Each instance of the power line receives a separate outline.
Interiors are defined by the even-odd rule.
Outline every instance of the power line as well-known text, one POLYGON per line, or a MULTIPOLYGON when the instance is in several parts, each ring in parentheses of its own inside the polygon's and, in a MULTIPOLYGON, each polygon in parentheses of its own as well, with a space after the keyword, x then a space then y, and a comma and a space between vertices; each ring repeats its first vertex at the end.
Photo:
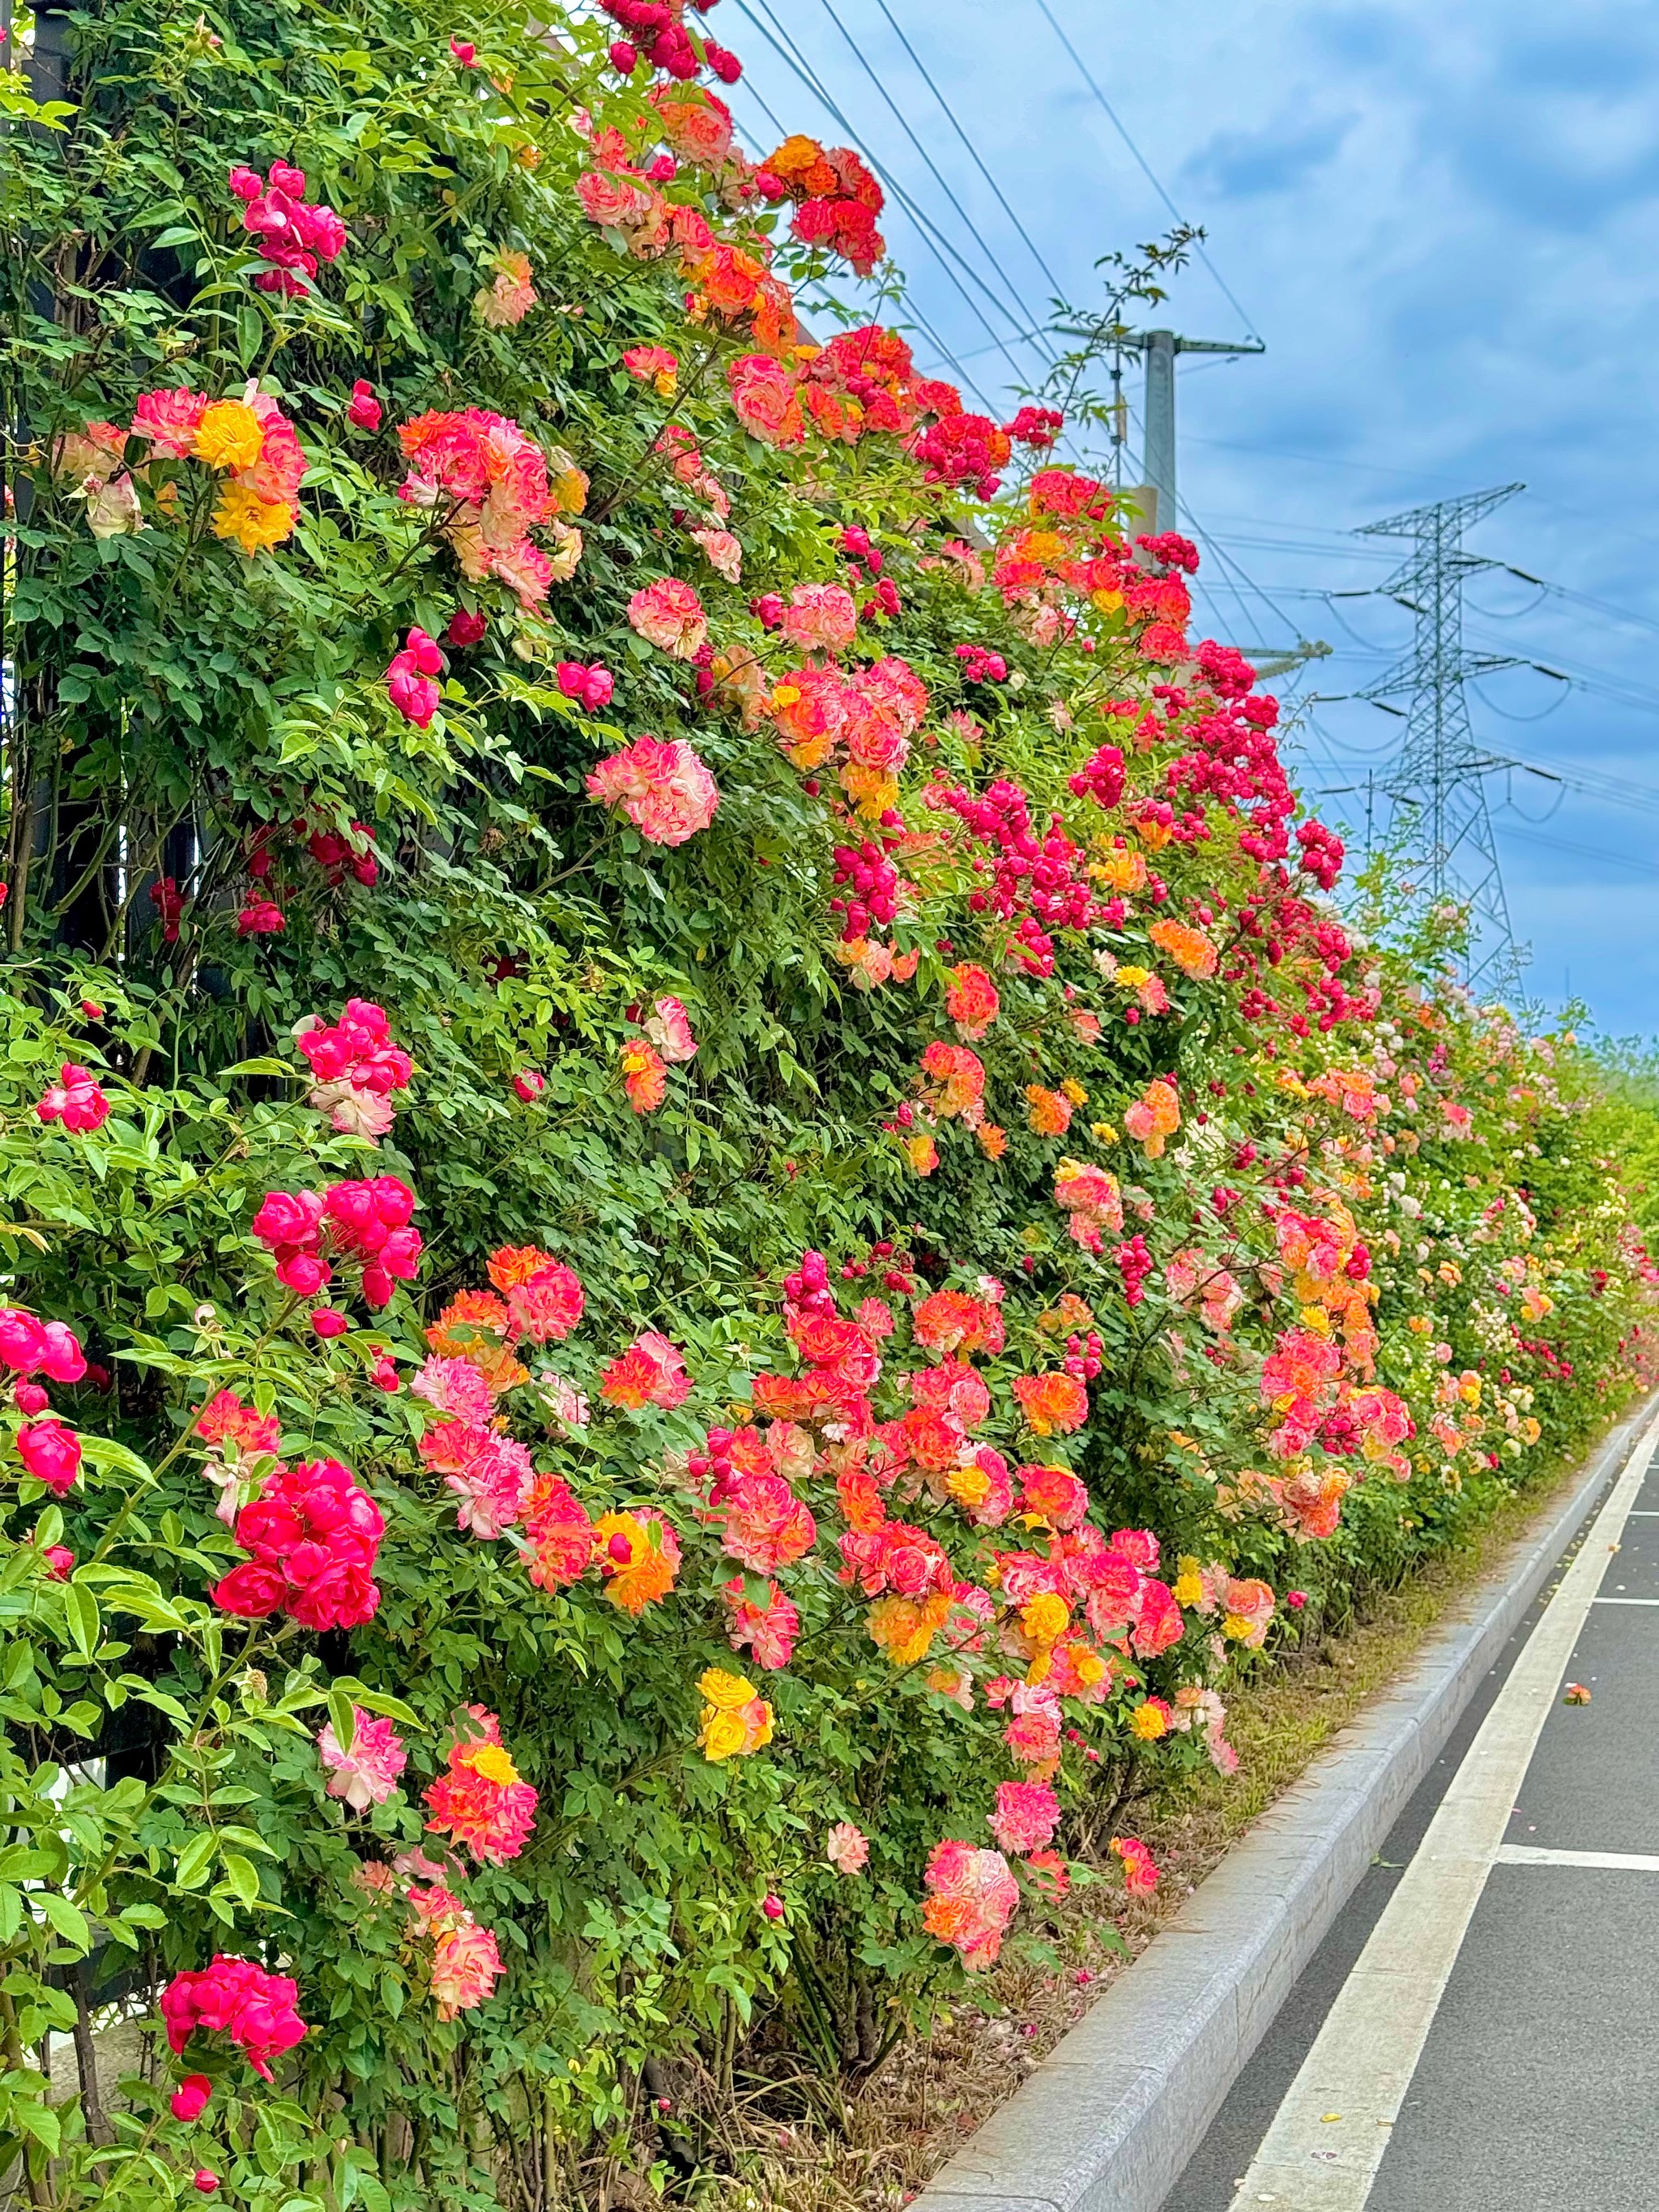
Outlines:
MULTIPOLYGON (((1272 538, 1237 535, 1231 536, 1231 542, 1256 550, 1264 550, 1328 560, 1340 550, 1342 557, 1362 561, 1387 561, 1389 556, 1373 549, 1350 547, 1340 550, 1336 545, 1302 543, 1279 538, 1272 538)), ((1287 526, 1264 525, 1259 526, 1284 528, 1287 526)), ((1230 518, 1233 520, 1249 521, 1251 518, 1230 518)), ((1352 533, 1333 533, 1342 537, 1352 533)))
POLYGON ((1288 449, 1210 437, 1198 437, 1193 441, 1222 449, 1298 462, 1316 466, 1342 469, 1358 472, 1395 477, 1406 481, 1422 483, 1431 482, 1443 472, 1437 469, 1409 471, 1373 463, 1302 453, 1288 449))
MULTIPOLYGON (((949 265, 934 235, 935 227, 908 198, 902 190, 889 179, 893 196, 915 222, 921 240, 981 326, 988 331, 993 329, 979 306, 966 291, 954 271, 949 265)), ((853 137, 852 130, 805 65, 784 47, 770 31, 750 15, 750 20, 785 64, 822 102, 836 121, 853 137)), ((938 332, 915 307, 909 309, 918 327, 924 329, 941 356, 956 371, 962 382, 994 413, 996 407, 938 332)), ((785 127, 761 99, 745 75, 742 83, 781 136, 788 136, 785 127)), ((868 152, 854 137, 854 143, 862 152, 868 152)), ((1006 356, 1006 345, 996 341, 1006 356)), ((744 0, 737 3, 748 14, 744 0)), ((1010 368, 1015 366, 1010 355, 1010 368)))
MULTIPOLYGON (((1246 591, 1261 602, 1288 632, 1295 629, 1272 591, 1261 585, 1227 549, 1227 544, 1203 526, 1182 501, 1182 510, 1189 526, 1206 544, 1214 565, 1212 573, 1236 605, 1247 632, 1252 626, 1245 598, 1246 591)), ((884 0, 876 0, 886 21, 1034 259, 1051 283, 1056 282, 1042 255, 884 0)), ((1573 790, 1591 799, 1650 811, 1659 811, 1659 791, 1595 772, 1567 775, 1538 769, 1525 762, 1493 759, 1488 765, 1549 775, 1564 791, 1573 790)), ((915 224, 930 252, 984 328, 991 330, 978 307, 957 280, 944 257, 947 253, 969 276, 998 313, 1006 315, 1006 307, 922 208, 901 185, 891 185, 894 195, 915 224)), ((854 45, 854 54, 873 82, 970 235, 986 255, 988 263, 1013 297, 1019 296, 1012 279, 854 45)), ((740 0, 738 5, 797 76, 812 91, 849 137, 853 136, 851 125, 773 15, 767 0, 758 0, 779 33, 775 39, 740 0)), ((1369 555, 1370 549, 1357 548, 1340 533, 1317 526, 1279 524, 1257 526, 1277 531, 1300 531, 1308 539, 1321 537, 1337 542, 1326 544, 1286 542, 1284 538, 1234 539, 1231 544, 1301 554, 1334 552, 1339 544, 1347 556, 1369 555)), ((1177 222, 1182 219, 1057 22, 1044 0, 1037 3, 1096 98, 1177 222)), ((1504 832, 1554 850, 1573 853, 1659 877, 1659 867, 1612 852, 1541 835, 1535 830, 1505 821, 1504 832)), ((1659 633, 1659 620, 1609 606, 1604 601, 1529 577, 1522 580, 1537 584, 1540 592, 1610 620, 1659 633)), ((1388 469, 1378 465, 1341 461, 1328 456, 1300 455, 1280 449, 1235 446, 1234 450, 1262 453, 1318 465, 1344 467, 1419 480, 1425 472, 1388 469)), ((1598 672, 1570 679, 1589 688, 1599 688, 1624 704, 1645 703, 1653 697, 1617 678, 1607 679, 1598 672)), ((994 335, 990 347, 972 349, 967 358, 995 349, 1013 365, 1008 345, 1030 343, 1042 348, 1045 331, 1017 331, 1010 340, 994 335)), ((970 389, 979 390, 958 358, 918 313, 915 319, 970 389)), ((1336 744, 1308 703, 1302 710, 1304 727, 1325 745, 1336 744)), ((1249 318, 1200 248, 1200 258, 1241 319, 1252 329, 1249 318)), ((1329 590, 1282 586, 1279 596, 1333 598, 1329 590)), ((750 84, 745 88, 781 136, 786 134, 782 125, 750 84)), ((1527 608, 1508 616, 1498 611, 1480 611, 1491 620, 1511 621, 1534 611, 1527 608)), ((1384 650, 1369 644, 1345 622, 1344 626, 1368 655, 1384 650)), ((1220 611, 1213 581, 1199 586, 1218 615, 1220 611)), ((1541 718, 1516 716, 1494 706, 1491 709, 1513 721, 1541 718)), ((1197 442, 1224 447, 1231 441, 1199 438, 1197 442)), ((831 14, 839 33, 851 45, 845 29, 831 14)), ((1327 764, 1340 774, 1336 761, 1328 757, 1327 764)), ((1304 679, 1299 672, 1292 681, 1298 684, 1304 679)))
POLYGON ((1018 324, 1028 311, 1018 290, 921 139, 858 44, 828 1, 820 0, 820 6, 936 182, 963 224, 1002 281, 1015 305, 1011 320, 1018 324))
MULTIPOLYGON (((996 408, 935 328, 912 304, 906 308, 911 322, 926 335, 942 361, 955 370, 963 385, 980 399, 989 411, 995 413, 996 408)), ((740 82, 743 91, 766 118, 781 141, 789 135, 787 128, 753 85, 747 73, 740 82)), ((794 71, 805 82, 811 83, 801 70, 794 71)), ((924 236, 922 242, 933 251, 928 240, 924 236)), ((755 26, 770 39, 763 26, 755 26)), ((788 64, 788 57, 779 49, 781 56, 788 64)))
MULTIPOLYGON (((1190 228, 1106 96, 1046 0, 1036 0, 1036 4, 1096 100, 1172 218, 1182 228, 1190 228)), ((1260 337, 1256 327, 1211 259, 1200 240, 1194 242, 1194 252, 1240 318, 1249 336, 1260 337)))
MULTIPOLYGON (((1565 675, 1582 689, 1611 699, 1623 706, 1659 712, 1659 692, 1578 661, 1572 655, 1551 653, 1551 666, 1540 662, 1528 662, 1545 674, 1565 675)), ((1497 645, 1502 641, 1489 639, 1485 641, 1497 645)))
MULTIPOLYGON (((1552 652, 1549 659, 1559 666, 1551 666, 1535 659, 1522 663, 1544 674, 1571 681, 1574 687, 1606 697, 1625 707, 1659 710, 1659 691, 1650 690, 1633 681, 1576 660, 1571 655, 1552 652)), ((1320 599, 1328 605, 1333 617, 1355 642, 1352 647, 1340 648, 1345 656, 1389 657, 1389 649, 1360 635, 1334 601, 1343 599, 1392 597, 1386 586, 1362 590, 1342 591, 1326 586, 1282 585, 1275 587, 1285 598, 1320 599)), ((1627 610, 1611 610, 1603 603, 1579 595, 1586 607, 1621 618, 1642 627, 1649 626, 1648 619, 1627 610)), ((1224 541, 1236 545, 1261 545, 1267 541, 1240 538, 1224 541)), ((1326 549, 1310 546, 1277 549, 1323 555, 1326 549)), ((1515 617, 1492 615, 1490 611, 1468 610, 1488 620, 1508 620, 1515 617)), ((1547 586, 1553 595, 1568 596, 1559 586, 1547 586)), ((1507 719, 1532 719, 1510 715, 1507 719)), ((1500 641, 1490 640, 1496 647, 1500 641)))
POLYGON ((1554 850, 1596 861, 1600 865, 1610 864, 1624 867, 1659 878, 1659 865, 1617 853, 1604 847, 1586 845, 1572 841, 1545 836, 1540 833, 1506 823, 1504 834, 1554 850))
MULTIPOLYGON (((1442 468, 1407 471, 1385 465, 1328 455, 1312 455, 1276 447, 1212 438, 1194 438, 1192 441, 1236 452, 1304 463, 1310 465, 1396 477, 1407 481, 1429 483, 1444 475, 1442 468)), ((1659 549, 1659 538, 1536 492, 1528 495, 1539 504, 1576 520, 1593 523, 1597 529, 1631 538, 1640 544, 1659 549)))
POLYGON ((1608 805, 1644 811, 1659 812, 1659 787, 1598 770, 1551 763, 1540 764, 1518 759, 1508 764, 1608 805))
MULTIPOLYGON (((1601 618, 1659 635, 1659 617, 1617 605, 1597 595, 1574 591, 1505 562, 1492 565, 1517 580, 1534 587, 1540 597, 1522 610, 1505 611, 1471 607, 1471 611, 1485 619, 1506 621, 1521 619, 1533 613, 1545 597, 1553 598, 1601 618)), ((1352 535, 1340 532, 1322 532, 1319 525, 1265 525, 1261 526, 1302 532, 1311 537, 1316 531, 1334 540, 1352 535)), ((1303 546, 1290 544, 1279 550, 1318 554, 1328 549, 1316 544, 1303 546)), ((1351 548, 1359 557, 1389 558, 1378 550, 1351 548)), ((1222 519, 1255 522, 1257 518, 1226 516, 1222 519)), ((1261 544, 1266 541, 1238 541, 1261 544)))
MULTIPOLYGON (((1009 311, 951 241, 913 198, 890 173, 885 180, 893 198, 911 218, 930 252, 967 307, 1014 369, 1017 366, 1006 340, 1002 339, 950 264, 953 260, 979 288, 997 313, 1006 316, 1009 311)), ((854 148, 872 161, 876 160, 787 32, 777 23, 767 0, 756 0, 775 27, 771 29, 755 15, 749 0, 736 0, 739 9, 783 61, 815 96, 854 148)), ((963 377, 994 413, 994 406, 963 371, 963 377)))
POLYGON ((1535 714, 1523 714, 1504 708, 1488 698, 1477 684, 1471 684, 1471 688, 1487 711, 1512 724, 1528 725, 1549 719, 1566 703, 1568 694, 1573 687, 1570 680, 1563 684, 1555 696, 1544 708, 1535 714))
POLYGON ((956 133, 1046 278, 1058 293, 1061 289, 1059 281, 958 120, 955 113, 884 0, 877 0, 877 4, 947 118, 956 133))
MULTIPOLYGON (((1605 619, 1659 634, 1659 619, 1629 610, 1617 607, 1592 595, 1581 593, 1552 583, 1541 583, 1542 592, 1573 605, 1600 615, 1605 619)), ((1523 579, 1537 582, 1538 579, 1523 579)))

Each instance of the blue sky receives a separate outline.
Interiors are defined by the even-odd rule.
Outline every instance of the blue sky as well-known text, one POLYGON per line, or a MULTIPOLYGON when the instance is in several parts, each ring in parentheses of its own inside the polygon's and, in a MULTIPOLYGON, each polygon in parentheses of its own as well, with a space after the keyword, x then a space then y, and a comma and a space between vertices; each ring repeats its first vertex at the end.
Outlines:
MULTIPOLYGON (((1372 706, 1337 697, 1373 681, 1409 637, 1410 617, 1382 599, 1321 597, 1376 586, 1398 548, 1351 535, 1358 526, 1417 504, 1517 480, 1528 488, 1474 532, 1469 544, 1542 580, 1548 591, 1496 572, 1470 584, 1468 645, 1566 672, 1570 685, 1521 668, 1485 678, 1469 696, 1476 738, 1489 751, 1572 779, 1564 785, 1517 767, 1487 779, 1515 931, 1533 955, 1523 988, 1550 1006, 1579 994, 1613 1035, 1659 1033, 1659 8, 1639 0, 1381 0, 1048 3, 1170 202, 1207 230, 1206 257, 1177 277, 1163 320, 1207 338, 1242 336, 1236 300, 1269 349, 1260 360, 1183 362, 1180 386, 1181 492, 1206 550, 1206 628, 1234 643, 1274 647, 1303 635, 1337 648, 1284 692, 1303 702, 1292 751, 1306 786, 1352 785, 1386 773, 1401 726, 1372 706)), ((861 144, 933 228, 933 243, 895 198, 883 227, 937 343, 916 332, 918 356, 952 374, 945 349, 995 404, 1041 378, 1049 277, 1079 306, 1097 298, 1094 259, 1166 230, 1170 210, 1032 0, 729 0, 710 25, 746 64, 732 103, 747 142, 763 153, 775 135, 757 100, 787 127, 861 144), (768 22, 854 127, 842 129, 762 33, 768 22)))

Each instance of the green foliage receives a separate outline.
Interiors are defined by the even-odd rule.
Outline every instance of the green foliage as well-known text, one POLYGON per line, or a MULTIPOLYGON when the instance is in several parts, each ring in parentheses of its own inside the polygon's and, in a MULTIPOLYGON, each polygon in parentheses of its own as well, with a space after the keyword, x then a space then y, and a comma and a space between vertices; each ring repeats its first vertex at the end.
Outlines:
MULTIPOLYGON (((1462 1537, 1538 1445, 1569 1452, 1629 1389, 1645 1354, 1648 1269, 1613 1162, 1655 1147, 1646 1079, 1475 1009, 1431 927, 1346 938, 1296 869, 1270 848, 1270 713, 1251 782, 1216 735, 1233 680, 1182 636, 1184 587, 1033 500, 1026 471, 976 512, 902 437, 869 427, 774 447, 743 427, 728 370, 767 350, 755 302, 725 317, 695 295, 695 217, 806 288, 829 264, 780 236, 732 161, 691 161, 666 190, 681 234, 628 237, 589 222, 576 191, 589 166, 649 160, 665 122, 605 62, 595 25, 489 6, 469 27, 479 66, 459 66, 447 27, 378 1, 223 9, 120 3, 76 21, 72 105, 47 112, 5 79, 8 955, 0 1064, 0 1261, 8 1298, 70 1325, 104 1375, 53 1394, 82 1440, 81 1480, 61 1500, 1 1437, 0 2170, 20 2154, 32 2203, 131 2212, 191 2200, 205 2165, 258 2212, 434 2212, 580 2201, 607 2160, 660 2179, 718 2165, 720 2116, 740 2073, 787 2108, 801 2074, 857 2081, 900 2036, 973 1986, 921 1917, 928 1856, 943 1839, 986 1844, 995 1791, 1013 1772, 1005 1674, 1043 1682, 1048 1645, 1027 1633, 1018 1577, 1061 1556, 1060 1531, 1018 1514, 1000 1534, 975 1523, 951 1466, 882 1459, 939 1347, 915 1331, 927 1293, 990 1297, 1006 1341, 969 1355, 988 1407, 965 1429, 1025 1474, 1062 1463, 1087 1484, 1091 1528, 1150 1533, 1135 1577, 1183 1608, 1165 1643, 1075 1589, 1076 1648, 1105 1668, 1063 1700, 1060 1840, 1080 1879, 1138 1791, 1224 1754, 1219 1697, 1239 1670, 1270 1662, 1273 1595, 1304 1597, 1304 1632, 1462 1537), (673 1592, 632 1617, 605 1567, 533 1581, 524 1535, 456 1527, 456 1495, 423 1461, 434 1411, 405 1385, 501 1247, 541 1246, 574 1268, 586 1292, 581 1328, 509 1377, 501 1417, 594 1517, 634 1507, 662 1514, 683 1550, 673 1592), (785 1279, 815 1248, 849 1319, 866 1296, 886 1302, 890 1334, 867 1324, 886 1370, 817 1413, 793 1477, 819 1523, 780 1579, 799 1613, 787 1666, 733 1657, 727 1585, 765 1600, 767 1577, 726 1551, 691 1462, 795 1369, 785 1279), (324 1632, 233 1617, 210 1592, 247 1555, 215 1508, 235 1455, 202 1438, 196 1417, 217 1391, 276 1419, 283 1463, 335 1456, 353 1469, 386 1522, 372 1620, 324 1632), (198 2036, 215 2100, 199 2123, 170 2117, 170 2060, 118 2106, 56 2088, 33 2063, 221 1949, 293 1975, 309 2031, 267 2092, 223 2037, 198 2036), (785 644, 750 596, 850 582, 848 527, 869 533, 895 608, 866 610, 847 668, 902 659, 929 703, 890 793, 779 741, 788 680, 823 657, 785 644), (580 557, 544 599, 461 572, 443 505, 401 497, 398 428, 430 410, 484 408, 552 455, 561 510, 546 550, 580 557), (540 1793, 532 1836, 501 1865, 451 1863, 504 1970, 485 2000, 444 2019, 406 1854, 436 1850, 423 1796, 469 1705, 540 1793), (427 1245, 419 1278, 364 1320, 358 1274, 336 1286, 350 1325, 326 1343, 249 1224, 266 1193, 404 1177, 427 1245), (120 435, 143 393, 277 402, 308 463, 292 533, 251 556, 215 532, 227 473, 120 435), (300 1065, 295 1024, 375 1001, 414 1060, 394 1130, 336 1128, 300 1065), (896 1626, 841 1569, 870 1464, 961 1585, 950 1626, 896 1626), (345 249, 295 295, 261 289, 232 167, 293 160, 345 221, 345 249), (584 780, 649 732, 690 745, 714 774, 713 822, 673 848, 651 841, 584 780), (994 902, 994 854, 943 795, 1013 787, 1085 912, 1045 912, 1030 866, 994 902), (969 1033, 949 1012, 951 969, 994 975, 1000 1009, 972 1043, 1002 1144, 921 1073, 927 1048, 969 1033), (337 1795, 316 1739, 388 1717, 408 1751, 401 1786, 362 1810, 337 1795), (700 1676, 742 1668, 775 1710, 770 1744, 724 1761, 699 1750, 700 1676), (461 607, 487 617, 482 641, 453 649, 424 725, 392 704, 387 663, 461 607), (635 1111, 623 1057, 665 994, 698 1041, 656 1110, 635 1111), (714 648, 705 667, 647 643, 627 617, 642 586, 693 581, 714 648), (683 1403, 607 1396, 610 1363, 648 1330, 684 1353, 683 1403), (898 909, 860 935, 836 848, 890 838, 898 909), (113 1109, 100 1127, 47 1124, 35 1105, 66 1061, 95 1073, 113 1109), (1037 1425, 1012 1389, 1071 1359, 1088 1384, 1086 1425, 1037 1425), (1315 1419, 1264 1382, 1264 1359, 1334 1345, 1315 1419), (501 328, 475 302, 522 253, 539 296, 501 328), (1059 1187, 1076 1170, 1114 1193, 1093 1249, 1059 1187), (743 580, 713 566, 693 528, 729 499, 743 580), (592 710, 560 686, 560 663, 613 672, 614 697, 592 710), (1103 805, 1072 777, 1119 749, 1127 787, 1103 805), (867 1869, 849 1876, 825 1856, 834 1824, 869 1836, 867 1869), (671 397, 621 357, 645 343, 678 356, 671 397), (1170 1079, 1179 1131, 1147 1141, 1148 1086, 1170 1079), (1178 957, 1153 929, 1177 919, 1212 957, 1178 957), (385 408, 378 431, 346 410, 365 379, 385 408), (1006 672, 978 681, 957 648, 982 647, 1006 672)), ((1023 1868, 1021 1931, 1040 1930, 1042 1870, 1023 1868)))

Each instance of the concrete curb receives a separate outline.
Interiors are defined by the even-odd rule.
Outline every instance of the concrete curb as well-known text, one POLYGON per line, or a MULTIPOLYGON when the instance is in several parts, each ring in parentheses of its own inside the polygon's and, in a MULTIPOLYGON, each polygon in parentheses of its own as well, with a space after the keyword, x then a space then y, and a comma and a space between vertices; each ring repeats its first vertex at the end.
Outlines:
POLYGON ((1461 1614, 1435 1633, 1407 1674, 1345 1730, 1235 1847, 1174 1919, 1012 2097, 975 2133, 915 2201, 912 2212, 1157 2212, 1238 2075, 1572 1537, 1623 1462, 1650 1403, 1621 1422, 1593 1456, 1584 1478, 1547 1528, 1473 1592, 1461 1614))

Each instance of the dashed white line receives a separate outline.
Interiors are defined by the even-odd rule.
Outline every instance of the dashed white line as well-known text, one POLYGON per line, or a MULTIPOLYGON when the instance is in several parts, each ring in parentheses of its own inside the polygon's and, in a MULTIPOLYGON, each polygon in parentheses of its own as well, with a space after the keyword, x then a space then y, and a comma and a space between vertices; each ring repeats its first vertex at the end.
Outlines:
POLYGON ((1233 2212, 1277 2201, 1290 2212, 1362 2212, 1490 1868, 1505 1845, 1506 1830, 1537 1741, 1623 1525, 1644 1483, 1659 1434, 1657 1416, 1636 1444, 1589 1535, 1567 1567, 1449 1786, 1423 1839, 1335 2002, 1233 2200, 1233 2212))
POLYGON ((1644 1872, 1659 1874, 1659 1856, 1633 1853, 1573 1850, 1504 1844, 1495 1854, 1497 1863, 1522 1866, 1571 1867, 1644 1872))

